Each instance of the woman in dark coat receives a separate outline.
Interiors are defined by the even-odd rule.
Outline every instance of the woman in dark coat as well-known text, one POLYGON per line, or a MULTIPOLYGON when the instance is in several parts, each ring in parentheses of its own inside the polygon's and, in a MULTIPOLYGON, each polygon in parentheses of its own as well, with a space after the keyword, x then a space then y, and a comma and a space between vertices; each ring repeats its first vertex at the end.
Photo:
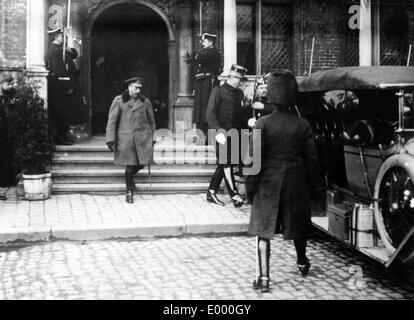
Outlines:
MULTIPOLYGON (((266 293, 269 289, 269 276, 270 242, 275 233, 282 233, 285 240, 294 240, 295 247, 297 252, 297 263, 301 274, 306 275, 310 267, 310 263, 306 255, 307 240, 312 231, 310 194, 313 180, 311 175, 314 171, 317 159, 312 130, 307 121, 299 117, 289 110, 295 106, 298 89, 296 80, 291 71, 273 72, 268 81, 268 97, 275 109, 273 113, 258 119, 254 129, 261 129, 261 145, 262 167, 259 176, 248 176, 246 183, 248 196, 253 203, 249 228, 249 233, 258 237, 258 254, 260 270, 259 274, 253 285, 255 290, 261 290, 266 293)), ((257 142, 253 140, 253 147, 258 146, 257 142)))
POLYGON ((137 77, 125 81, 129 88, 121 95, 114 99, 109 111, 106 135, 106 140, 108 147, 111 151, 115 151, 115 164, 126 166, 125 174, 127 191, 126 199, 127 203, 133 203, 133 193, 135 188, 134 177, 136 173, 143 169, 145 165, 151 165, 153 158, 153 139, 156 128, 152 105, 149 99, 142 95, 141 90, 143 83, 143 79, 137 77))

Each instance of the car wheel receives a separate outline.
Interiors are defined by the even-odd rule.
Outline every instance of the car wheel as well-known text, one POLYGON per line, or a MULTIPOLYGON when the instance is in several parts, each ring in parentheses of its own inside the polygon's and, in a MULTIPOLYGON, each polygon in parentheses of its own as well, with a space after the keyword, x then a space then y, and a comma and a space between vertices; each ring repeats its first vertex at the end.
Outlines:
POLYGON ((414 159, 408 155, 395 155, 387 160, 381 168, 377 180, 375 191, 375 198, 379 200, 375 204, 375 218, 378 231, 386 248, 393 252, 399 245, 414 225, 414 186, 413 182, 414 172, 412 163, 414 159))

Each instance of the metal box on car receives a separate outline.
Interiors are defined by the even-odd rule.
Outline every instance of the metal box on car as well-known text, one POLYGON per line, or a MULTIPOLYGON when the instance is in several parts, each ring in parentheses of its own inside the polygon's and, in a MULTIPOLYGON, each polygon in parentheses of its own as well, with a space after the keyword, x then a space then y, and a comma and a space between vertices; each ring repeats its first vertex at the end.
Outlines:
POLYGON ((349 233, 350 219, 352 211, 346 204, 340 203, 342 204, 328 204, 327 208, 328 218, 328 230, 335 236, 340 240, 349 241, 349 233))

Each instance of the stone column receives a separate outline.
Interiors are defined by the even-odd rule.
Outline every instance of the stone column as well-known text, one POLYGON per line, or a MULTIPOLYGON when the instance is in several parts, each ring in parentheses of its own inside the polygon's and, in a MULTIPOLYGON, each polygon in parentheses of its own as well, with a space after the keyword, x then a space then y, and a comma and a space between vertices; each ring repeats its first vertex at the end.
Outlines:
POLYGON ((178 90, 177 99, 174 105, 174 120, 175 130, 181 132, 182 130, 186 131, 192 128, 192 121, 194 102, 192 91, 192 80, 190 68, 184 60, 184 54, 193 52, 192 37, 192 2, 188 0, 179 1, 179 7, 177 11, 177 34, 178 72, 177 76, 178 82, 178 90))
POLYGON ((223 75, 225 75, 229 72, 231 65, 237 63, 237 15, 236 0, 224 0, 224 64, 223 75))
POLYGON ((371 0, 360 0, 360 35, 359 39, 360 57, 360 66, 372 66, 372 35, 371 12, 371 0))
POLYGON ((46 49, 45 51, 46 24, 47 0, 27 0, 27 27, 26 34, 27 32, 26 41, 26 63, 27 75, 31 80, 35 82, 41 96, 46 101, 45 106, 47 106, 47 71, 45 65, 46 49))

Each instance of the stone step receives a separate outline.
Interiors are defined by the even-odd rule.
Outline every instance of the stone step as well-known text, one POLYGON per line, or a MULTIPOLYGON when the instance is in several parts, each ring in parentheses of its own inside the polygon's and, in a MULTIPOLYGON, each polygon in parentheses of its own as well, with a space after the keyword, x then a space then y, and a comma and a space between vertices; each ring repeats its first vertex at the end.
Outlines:
MULTIPOLYGON (((73 157, 80 158, 87 157, 113 157, 113 153, 106 146, 88 145, 77 145, 73 146, 60 146, 56 147, 55 154, 55 158, 73 157)), ((168 146, 164 147, 156 147, 154 150, 154 157, 176 156, 179 157, 215 157, 215 151, 213 147, 199 146, 183 147, 177 147, 168 146)))
MULTIPOLYGON (((99 145, 94 144, 90 145, 88 144, 82 145, 76 144, 71 146, 56 146, 55 151, 64 153, 75 152, 85 152, 89 151, 106 152, 111 152, 105 144, 99 145)), ((181 145, 176 146, 172 145, 154 145, 154 151, 181 151, 192 150, 199 151, 214 152, 214 146, 207 146, 191 145, 187 146, 181 145)))
MULTIPOLYGON (((111 170, 116 169, 121 170, 125 170, 125 166, 114 165, 113 161, 106 163, 92 163, 94 162, 86 163, 70 163, 72 162, 54 163, 52 166, 52 171, 73 170, 81 170, 85 171, 94 170, 111 170)), ((160 165, 152 164, 150 169, 154 170, 157 168, 161 168, 167 170, 178 169, 182 170, 195 169, 212 169, 216 168, 216 164, 164 164, 160 165)), ((147 168, 144 169, 146 172, 147 168)))
MULTIPOLYGON (((120 194, 125 193, 124 171, 126 167, 113 164, 113 153, 107 148, 104 137, 93 137, 92 139, 70 146, 56 146, 52 168, 54 193, 60 194, 77 193, 120 194)), ((175 193, 179 192, 192 193, 205 192, 216 167, 216 157, 214 147, 202 145, 186 145, 178 141, 166 141, 158 142, 154 148, 154 162, 151 166, 151 182, 148 175, 148 169, 144 168, 137 176, 136 180, 139 193, 175 193), (150 181, 152 186, 150 189, 150 181)))
MULTIPOLYGON (((154 161, 155 165, 165 165, 163 164, 172 165, 177 165, 186 164, 195 165, 216 164, 216 157, 207 157, 203 156, 197 157, 190 156, 180 157, 171 157, 168 156, 164 157, 154 157, 154 161)), ((103 164, 113 164, 113 158, 110 154, 109 156, 92 157, 88 157, 66 156, 62 157, 56 156, 53 160, 53 164, 96 164, 94 165, 103 164)))
MULTIPOLYGON (((174 194, 182 192, 187 193, 205 193, 209 186, 209 183, 168 183, 152 184, 152 186, 149 184, 136 183, 137 189, 135 194, 174 194)), ((125 183, 120 184, 53 184, 53 194, 89 193, 98 194, 125 194, 125 183)))
MULTIPOLYGON (((112 158, 113 160, 114 155, 112 152, 102 151, 96 151, 90 150, 92 151, 78 152, 54 152, 54 159, 69 158, 112 158)), ((167 157, 175 157, 182 158, 186 157, 205 158, 215 158, 216 156, 215 152, 205 151, 207 152, 201 151, 184 151, 186 152, 176 151, 172 152, 168 151, 164 152, 165 151, 155 151, 154 154, 154 158, 167 157)))
MULTIPOLYGON (((112 169, 110 170, 53 170, 52 175, 54 184, 109 184, 113 183, 118 184, 124 183, 125 178, 123 169, 112 169)), ((151 183, 208 183, 215 170, 202 168, 198 169, 188 169, 184 170, 180 169, 170 169, 152 168, 151 173, 151 183)), ((150 181, 147 167, 136 175, 136 180, 142 183, 149 183, 150 181)))

